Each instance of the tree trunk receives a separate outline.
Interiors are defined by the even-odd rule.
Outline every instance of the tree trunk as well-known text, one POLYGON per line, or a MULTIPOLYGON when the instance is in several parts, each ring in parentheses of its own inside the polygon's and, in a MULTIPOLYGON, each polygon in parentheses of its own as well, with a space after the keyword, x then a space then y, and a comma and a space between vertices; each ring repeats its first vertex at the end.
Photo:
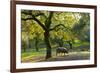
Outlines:
POLYGON ((27 44, 26 48, 28 49, 25 50, 29 51, 29 36, 27 34, 26 38, 27 40, 26 41, 26 46, 27 44))
POLYGON ((49 36, 49 31, 45 31, 44 34, 44 39, 46 46, 46 59, 51 58, 52 52, 51 51, 51 47, 49 39, 50 35, 49 36))
POLYGON ((39 51, 38 46, 38 38, 36 36, 35 41, 35 46, 37 53, 39 51))
POLYGON ((23 47, 24 45, 23 49, 24 47, 24 52, 28 51, 26 49, 26 43, 22 42, 24 43, 23 47))
POLYGON ((70 47, 70 49, 72 49, 72 45, 71 41, 68 41, 68 43, 70 47))
POLYGON ((63 39, 59 39, 59 43, 58 41, 59 44, 59 47, 63 47, 63 39))

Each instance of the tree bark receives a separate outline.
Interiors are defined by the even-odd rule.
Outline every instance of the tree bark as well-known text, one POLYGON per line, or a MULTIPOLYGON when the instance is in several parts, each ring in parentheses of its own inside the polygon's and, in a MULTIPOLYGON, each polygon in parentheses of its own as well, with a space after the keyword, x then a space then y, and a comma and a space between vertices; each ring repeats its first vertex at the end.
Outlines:
POLYGON ((38 38, 36 36, 35 41, 35 46, 37 53, 39 51, 38 46, 38 38))
POLYGON ((68 43, 70 47, 70 49, 72 49, 72 45, 71 41, 68 41, 68 43))
POLYGON ((44 40, 47 48, 46 49, 46 59, 51 58, 52 57, 52 53, 51 48, 49 37, 50 37, 49 32, 50 31, 45 31, 44 34, 44 40))
POLYGON ((27 38, 26 42, 27 46, 27 51, 29 51, 29 36, 27 34, 26 38, 27 38))
POLYGON ((25 53, 26 51, 26 42, 21 40, 21 44, 22 42, 21 47, 25 53))
POLYGON ((63 47, 63 39, 59 39, 59 43, 58 41, 59 44, 59 47, 63 47))

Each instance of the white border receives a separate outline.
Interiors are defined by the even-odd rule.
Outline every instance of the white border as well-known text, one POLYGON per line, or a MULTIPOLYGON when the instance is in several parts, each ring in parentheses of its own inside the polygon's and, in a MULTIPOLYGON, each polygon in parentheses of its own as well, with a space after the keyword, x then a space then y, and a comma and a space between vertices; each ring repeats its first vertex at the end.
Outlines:
POLYGON ((62 7, 58 7, 46 6, 42 6, 28 5, 16 5, 16 67, 17 69, 28 68, 32 68, 47 67, 62 66, 66 66, 81 65, 94 64, 94 41, 93 43, 94 39, 94 10, 92 9, 78 8, 74 8, 62 7), (61 61, 57 62, 47 62, 33 63, 21 63, 21 37, 20 39, 21 35, 21 9, 34 10, 42 10, 57 11, 61 11, 76 12, 84 12, 88 13, 86 12, 90 13, 90 25, 91 23, 90 28, 90 37, 91 35, 90 40, 90 60, 82 60, 78 61, 80 60, 74 61, 63 61, 59 62, 61 61))

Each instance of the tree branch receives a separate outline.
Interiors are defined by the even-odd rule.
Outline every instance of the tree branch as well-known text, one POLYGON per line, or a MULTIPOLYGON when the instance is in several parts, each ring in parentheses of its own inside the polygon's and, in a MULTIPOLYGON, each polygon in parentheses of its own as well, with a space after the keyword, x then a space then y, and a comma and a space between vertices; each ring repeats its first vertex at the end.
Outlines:
POLYGON ((46 32, 47 28, 36 18, 33 14, 32 16, 34 21, 36 21, 46 32))
MULTIPOLYGON (((32 14, 32 11, 27 12, 29 13, 25 12, 22 12, 23 14, 32 16, 32 18, 24 18, 26 19, 22 18, 20 19, 24 20, 33 20, 37 22, 39 26, 40 25, 46 32, 47 28, 35 17, 35 15, 32 14)), ((41 15, 39 14, 37 15, 36 16, 37 16, 41 15)))
POLYGON ((32 15, 32 11, 31 10, 27 12, 23 11, 22 12, 23 14, 28 15, 32 15))
POLYGON ((28 20, 33 20, 33 18, 22 18, 20 19, 25 21, 28 20))
POLYGON ((59 24, 50 29, 50 31, 54 30, 59 27, 62 26, 65 28, 66 28, 63 24, 59 24))
POLYGON ((46 27, 49 29, 51 24, 51 20, 53 16, 53 12, 54 13, 52 10, 49 14, 49 15, 45 22, 46 27))
POLYGON ((42 16, 46 18, 47 18, 44 13, 39 13, 33 16, 36 16, 34 17, 42 16))

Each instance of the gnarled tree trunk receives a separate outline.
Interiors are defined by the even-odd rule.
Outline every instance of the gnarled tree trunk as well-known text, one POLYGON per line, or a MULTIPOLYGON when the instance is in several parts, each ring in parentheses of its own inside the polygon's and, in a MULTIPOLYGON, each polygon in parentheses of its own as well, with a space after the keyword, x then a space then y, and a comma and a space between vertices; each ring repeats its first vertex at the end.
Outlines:
POLYGON ((49 36, 49 31, 45 31, 44 34, 44 40, 47 48, 46 49, 46 59, 50 58, 52 54, 51 50, 50 39, 49 41, 50 34, 49 36))

